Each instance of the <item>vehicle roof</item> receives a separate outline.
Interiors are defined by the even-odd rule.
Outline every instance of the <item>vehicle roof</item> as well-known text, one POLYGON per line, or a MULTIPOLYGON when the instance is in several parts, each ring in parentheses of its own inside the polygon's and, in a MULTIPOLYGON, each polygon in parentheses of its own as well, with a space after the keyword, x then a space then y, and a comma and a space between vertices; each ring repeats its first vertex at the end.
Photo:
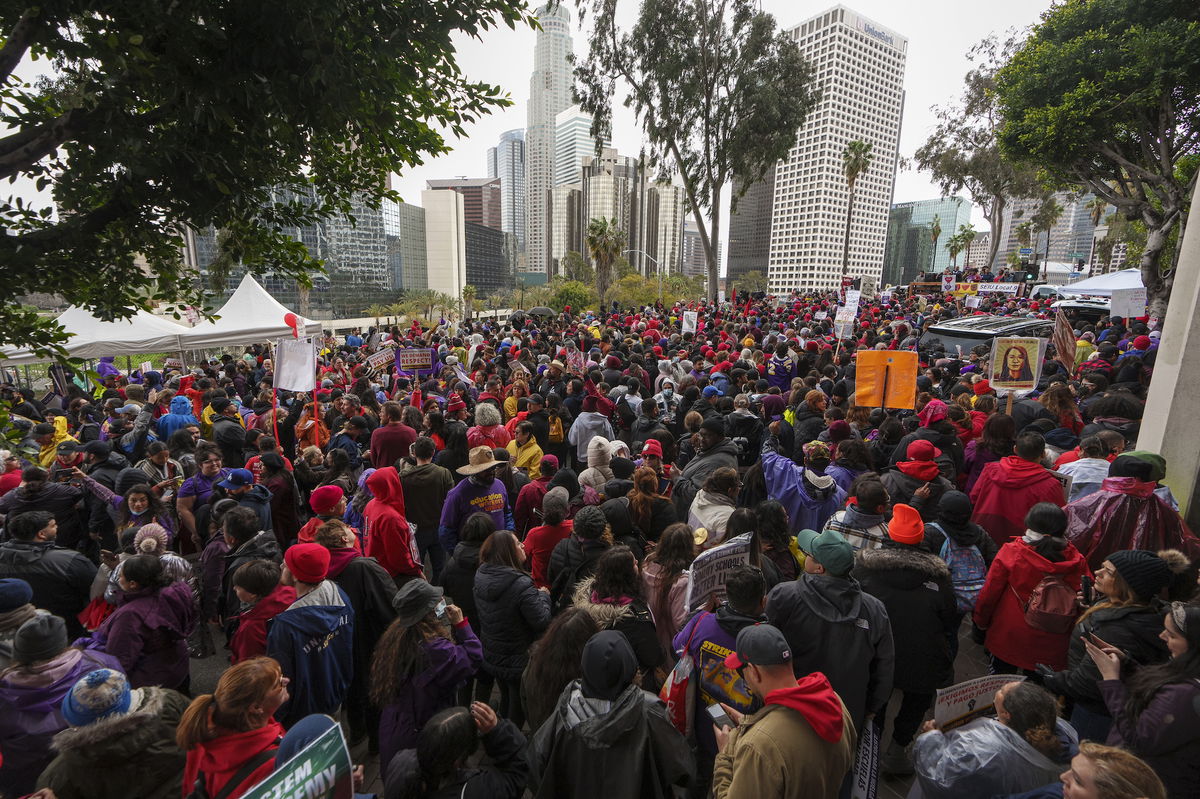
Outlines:
POLYGON ((1031 327, 1042 326, 1052 321, 1043 319, 990 315, 975 315, 937 323, 931 326, 929 330, 955 331, 959 332, 968 331, 996 334, 1000 333, 1022 331, 1031 327))

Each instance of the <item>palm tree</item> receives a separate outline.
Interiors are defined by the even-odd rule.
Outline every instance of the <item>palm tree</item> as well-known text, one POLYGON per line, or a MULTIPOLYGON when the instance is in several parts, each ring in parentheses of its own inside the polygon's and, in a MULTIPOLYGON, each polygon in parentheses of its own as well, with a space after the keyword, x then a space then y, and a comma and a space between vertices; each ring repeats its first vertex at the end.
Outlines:
POLYGON ((464 320, 469 322, 471 318, 471 312, 473 308, 477 293, 477 289, 474 285, 468 284, 462 288, 462 301, 464 320))
POLYGON ((942 232, 942 228, 940 222, 940 215, 935 214, 930 227, 930 236, 933 246, 933 250, 931 260, 930 273, 934 272, 936 263, 936 252, 937 244, 942 232))
POLYGON ((365 309, 367 315, 375 317, 374 318, 375 327, 379 327, 379 321, 381 316, 385 316, 389 311, 389 307, 379 304, 373 304, 365 309))
POLYGON ((954 234, 948 240, 947 247, 951 260, 951 268, 957 270, 957 255, 964 249, 961 234, 954 234))
POLYGON ((1065 209, 1050 196, 1044 200, 1031 220, 1036 230, 1044 230, 1046 234, 1046 242, 1045 255, 1043 260, 1042 275, 1043 280, 1047 278, 1052 228, 1059 221, 1065 209))
POLYGON ((602 217, 591 220, 588 225, 585 241, 590 256, 595 263, 597 290, 601 311, 605 308, 606 296, 612 282, 614 263, 626 246, 625 233, 618 228, 616 220, 602 217))
MULTIPOLYGON (((978 234, 971 223, 966 224, 960 225, 958 234, 960 241, 961 249, 964 253, 968 252, 971 244, 978 234)), ((964 266, 970 268, 970 263, 965 260, 964 266)))
POLYGON ((845 234, 843 252, 843 276, 848 275, 848 264, 850 233, 857 179, 869 168, 872 158, 872 144, 861 140, 855 140, 848 143, 843 153, 844 169, 848 187, 848 201, 845 234))

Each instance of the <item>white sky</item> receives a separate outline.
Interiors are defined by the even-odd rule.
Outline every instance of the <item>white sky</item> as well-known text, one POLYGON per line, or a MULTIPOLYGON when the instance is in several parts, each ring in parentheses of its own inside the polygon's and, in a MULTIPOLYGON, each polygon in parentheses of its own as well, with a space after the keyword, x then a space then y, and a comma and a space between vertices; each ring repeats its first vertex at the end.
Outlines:
MULTIPOLYGON (((900 149, 901 157, 911 157, 936 124, 932 106, 945 104, 960 95, 962 79, 968 69, 967 50, 990 33, 1031 26, 1050 5, 1049 0, 1008 0, 995 4, 976 1, 965 3, 942 0, 853 0, 845 5, 908 38, 908 51, 904 83, 906 94, 900 149)), ((511 30, 505 27, 485 32, 480 40, 461 35, 456 38, 461 66, 467 77, 501 85, 515 104, 471 126, 465 139, 450 142, 455 150, 401 175, 395 185, 406 201, 420 205, 420 193, 428 179, 486 176, 486 153, 504 131, 525 126, 536 32, 528 29, 511 30)), ((835 4, 778 0, 761 0, 762 8, 775 16, 780 29, 789 28, 835 4)), ((613 123, 613 145, 623 154, 636 156, 642 136, 632 113, 617 102, 613 123)), ((940 192, 926 174, 911 170, 898 174, 894 203, 939 197, 940 192)), ((976 208, 973 221, 978 230, 987 230, 987 223, 976 208)), ((586 46, 578 34, 574 39, 575 54, 582 58, 586 46)), ((578 16, 573 0, 564 0, 577 28, 578 16)), ((632 11, 636 0, 623 0, 632 11)), ((728 232, 727 215, 723 235, 728 232)))

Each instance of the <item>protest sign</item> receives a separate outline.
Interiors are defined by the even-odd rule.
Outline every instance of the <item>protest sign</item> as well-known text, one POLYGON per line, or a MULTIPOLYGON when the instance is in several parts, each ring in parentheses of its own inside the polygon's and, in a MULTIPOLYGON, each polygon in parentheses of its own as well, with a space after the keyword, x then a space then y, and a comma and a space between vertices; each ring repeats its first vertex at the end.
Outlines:
POLYGON ((981 304, 981 298, 977 296, 969 296, 965 298, 965 306, 968 308, 979 308, 981 304))
POLYGON ((934 707, 934 720, 943 732, 953 729, 992 712, 994 704, 994 693, 1006 684, 1025 680, 1024 676, 998 674, 984 676, 963 682, 937 691, 934 707))
POLYGON ((1069 502, 1071 490, 1073 483, 1073 476, 1058 471, 1048 470, 1050 474, 1062 485, 1064 498, 1064 502, 1069 502))
POLYGON ((1017 294, 1020 288, 1021 284, 1015 283, 977 283, 976 287, 977 293, 994 293, 1017 294))
POLYGON ((340 726, 334 724, 264 780, 242 795, 243 799, 353 799, 353 783, 351 759, 340 726))
POLYGON ((416 373, 422 371, 433 371, 434 351, 428 348, 410 348, 408 349, 395 349, 394 354, 396 368, 401 372, 410 373, 416 373))
POLYGON ((994 339, 991 357, 991 373, 990 384, 999 397, 1011 393, 1015 396, 1021 396, 1033 390, 1037 385, 1042 368, 1042 355, 1046 344, 1045 339, 1017 337, 999 337, 994 339))
POLYGON ((915 408, 916 380, 919 368, 919 355, 913 351, 863 350, 857 353, 855 372, 855 404, 859 406, 910 409, 915 408))
POLYGON ((693 560, 689 575, 685 605, 690 611, 700 608, 713 594, 720 600, 724 600, 724 585, 729 572, 735 568, 749 563, 752 534, 746 533, 703 552, 693 560))
POLYGON ((148 372, 153 370, 152 362, 148 361, 140 363, 139 367, 140 371, 143 375, 148 372))
POLYGON ((828 311, 818 311, 813 314, 814 320, 820 321, 828 318, 828 311))
POLYGON ((394 363, 395 355, 392 348, 385 347, 370 355, 366 358, 366 364, 372 372, 384 369, 389 369, 390 365, 394 363))
POLYGON ((878 788, 878 779, 880 764, 880 728, 872 721, 866 723, 858 744, 853 771, 851 799, 876 799, 878 788))
POLYGON ((681 330, 682 333, 695 333, 697 330, 698 312, 694 311, 684 311, 683 314, 681 330))
POLYGON ((955 275, 952 273, 944 272, 941 277, 941 290, 946 293, 955 291, 956 282, 955 275))
POLYGON ((1126 320, 1140 318, 1146 315, 1147 292, 1144 287, 1123 289, 1114 289, 1111 296, 1110 309, 1110 316, 1119 317, 1126 320))
POLYGON ((275 355, 274 388, 281 390, 300 392, 309 392, 314 390, 316 386, 315 366, 316 360, 315 341, 310 338, 285 338, 277 341, 275 355))

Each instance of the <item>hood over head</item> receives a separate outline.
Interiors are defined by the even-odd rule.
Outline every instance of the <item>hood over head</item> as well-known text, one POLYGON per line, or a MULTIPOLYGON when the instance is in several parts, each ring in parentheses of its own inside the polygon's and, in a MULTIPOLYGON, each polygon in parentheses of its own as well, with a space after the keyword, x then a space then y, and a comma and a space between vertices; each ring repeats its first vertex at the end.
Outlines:
POLYGON ((393 466, 378 469, 366 479, 366 486, 371 492, 375 499, 396 508, 403 514, 405 508, 404 497, 402 488, 397 471, 393 466))
POLYGON ((191 417, 193 408, 192 404, 189 398, 182 394, 178 394, 171 399, 170 406, 170 413, 181 415, 185 415, 191 417))
POLYGON ((602 468, 608 466, 611 460, 611 454, 608 440, 601 436, 596 436, 589 441, 587 448, 587 459, 589 468, 602 468))
POLYGON ((638 661, 626 636, 614 630, 605 630, 593 636, 584 647, 581 660, 582 681, 581 685, 584 696, 596 699, 615 700, 631 683, 637 671, 638 661))

